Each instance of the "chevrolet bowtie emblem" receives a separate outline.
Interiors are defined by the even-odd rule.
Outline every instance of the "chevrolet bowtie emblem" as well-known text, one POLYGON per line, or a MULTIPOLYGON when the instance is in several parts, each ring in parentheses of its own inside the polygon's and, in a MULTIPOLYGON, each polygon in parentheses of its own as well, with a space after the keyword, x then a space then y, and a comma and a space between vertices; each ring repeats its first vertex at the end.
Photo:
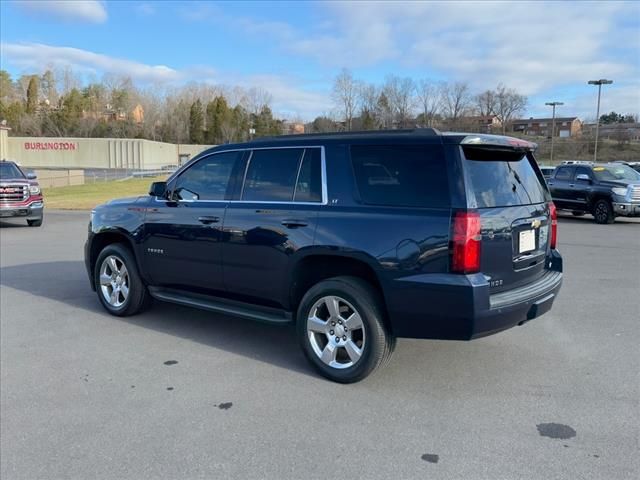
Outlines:
POLYGON ((541 224, 541 221, 536 219, 537 220, 532 221, 531 226, 533 228, 539 228, 541 224))

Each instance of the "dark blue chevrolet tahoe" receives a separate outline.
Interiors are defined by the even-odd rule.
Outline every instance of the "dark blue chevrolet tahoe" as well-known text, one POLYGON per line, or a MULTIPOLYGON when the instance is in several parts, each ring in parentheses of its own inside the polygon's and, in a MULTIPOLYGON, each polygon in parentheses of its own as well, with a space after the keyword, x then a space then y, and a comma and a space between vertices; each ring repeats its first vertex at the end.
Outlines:
POLYGON ((324 377, 345 383, 362 380, 390 357, 397 337, 467 340, 489 335, 526 322, 549 311, 562 282, 562 259, 556 248, 556 213, 543 177, 533 157, 533 144, 509 137, 448 133, 430 129, 377 132, 287 136, 212 148, 195 157, 164 182, 152 183, 150 196, 112 201, 93 210, 84 254, 90 281, 104 307, 115 316, 133 315, 144 309, 153 298, 274 324, 296 324, 300 344, 308 360, 324 377))

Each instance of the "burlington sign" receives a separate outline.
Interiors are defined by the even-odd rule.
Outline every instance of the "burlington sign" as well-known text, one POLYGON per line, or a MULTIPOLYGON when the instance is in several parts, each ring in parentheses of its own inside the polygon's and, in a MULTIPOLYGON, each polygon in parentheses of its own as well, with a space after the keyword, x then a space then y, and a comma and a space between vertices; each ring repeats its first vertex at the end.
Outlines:
POLYGON ((74 151, 78 149, 78 142, 24 142, 24 148, 27 150, 65 150, 74 151))

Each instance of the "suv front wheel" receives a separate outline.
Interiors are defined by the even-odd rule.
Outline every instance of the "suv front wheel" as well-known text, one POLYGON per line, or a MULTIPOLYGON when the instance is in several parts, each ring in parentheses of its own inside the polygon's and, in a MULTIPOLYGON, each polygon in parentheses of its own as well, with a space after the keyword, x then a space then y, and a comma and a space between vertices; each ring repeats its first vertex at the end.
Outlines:
POLYGON ((118 243, 108 245, 102 250, 97 259, 94 270, 95 285, 98 296, 105 309, 115 316, 125 316, 134 315, 144 310, 150 302, 150 296, 139 274, 135 260, 129 249, 123 244, 118 243))
POLYGON ((365 378, 389 359, 395 345, 395 339, 387 330, 384 324, 384 311, 379 300, 379 296, 370 284, 358 277, 344 277, 332 278, 318 283, 307 292, 300 303, 297 314, 297 331, 304 354, 317 371, 328 379, 341 383, 353 383, 365 378))

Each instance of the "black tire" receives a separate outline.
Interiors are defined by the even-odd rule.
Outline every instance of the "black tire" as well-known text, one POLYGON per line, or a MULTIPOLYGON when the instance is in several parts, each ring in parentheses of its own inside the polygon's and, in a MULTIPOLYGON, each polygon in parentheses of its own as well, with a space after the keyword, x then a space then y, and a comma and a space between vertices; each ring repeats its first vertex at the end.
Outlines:
POLYGON ((113 315, 118 316, 131 316, 142 312, 150 305, 151 299, 146 286, 140 277, 135 259, 131 251, 125 244, 119 243, 115 243, 106 246, 99 254, 94 267, 94 279, 99 300, 107 311, 113 315), (104 261, 109 257, 114 257, 125 266, 127 274, 128 293, 121 305, 115 306, 110 304, 105 298, 101 287, 100 278, 101 269, 104 261))
MULTIPOLYGON (((395 339, 387 329, 384 322, 385 315, 380 299, 380 295, 368 282, 356 277, 341 276, 322 281, 310 288, 301 301, 297 313, 297 332, 301 347, 307 359, 321 375, 333 381, 341 383, 354 383, 366 378, 382 365, 387 363, 395 346, 395 339), (353 341, 357 345, 356 335, 362 335, 361 355, 357 361, 352 361, 346 345, 335 347, 344 349, 345 365, 353 362, 353 365, 341 368, 331 366, 324 362, 316 352, 310 336, 314 335, 307 329, 307 321, 312 309, 323 299, 333 296, 338 297, 346 302, 339 307, 347 311, 352 307, 360 315, 362 327, 347 333, 349 341, 353 341)), ((319 340, 325 342, 334 344, 329 338, 329 334, 317 333, 319 340)), ((329 329, 331 318, 326 318, 326 324, 329 329)), ((317 348, 318 340, 314 340, 317 348)))
POLYGON ((574 211, 576 210, 572 211, 572 215, 578 217, 585 215, 585 212, 581 211, 574 211))
POLYGON ((27 223, 29 227, 39 227, 41 226, 43 222, 43 218, 39 218, 41 219, 31 220, 27 220, 27 223))
POLYGON ((613 209, 611 204, 608 200, 604 199, 599 199, 594 204, 592 213, 594 217, 596 223, 601 224, 610 224, 614 223, 615 219, 613 209))

